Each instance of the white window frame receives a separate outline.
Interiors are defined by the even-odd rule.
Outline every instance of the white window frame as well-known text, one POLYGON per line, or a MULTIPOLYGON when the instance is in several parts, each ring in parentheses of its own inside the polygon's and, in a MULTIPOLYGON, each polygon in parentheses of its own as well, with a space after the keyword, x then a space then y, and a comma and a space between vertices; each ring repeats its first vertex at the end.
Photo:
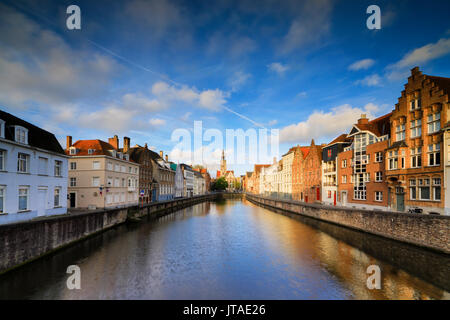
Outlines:
POLYGON ((383 200, 383 192, 381 191, 375 191, 375 201, 380 202, 384 201, 383 200))
POLYGON ((95 187, 100 187, 100 177, 92 177, 92 186, 95 187), (99 183, 94 183, 97 181, 99 183))
POLYGON ((28 129, 25 128, 21 126, 16 125, 14 129, 15 136, 14 137, 16 142, 24 144, 28 144, 28 129))
POLYGON ((4 140, 5 136, 5 121, 1 119, 0 120, 0 138, 3 138, 4 140))
POLYGON ((343 159, 345 160, 342 160, 342 168, 347 168, 347 159, 343 159))
POLYGON ((433 178, 432 179, 432 197, 434 201, 441 201, 442 199, 442 188, 441 186, 442 182, 440 177, 437 178, 435 177, 433 178), (439 191, 440 197, 438 198, 436 198, 436 189, 439 188, 440 193, 439 191))
POLYGON ((77 170, 77 162, 70 162, 70 170, 77 170))
POLYGON ((0 205, 0 214, 4 214, 7 212, 5 212, 6 194, 6 186, 0 185, 0 196, 1 200, 0 205))
POLYGON ((20 173, 29 173, 29 163, 30 155, 28 154, 19 152, 17 158, 17 172, 20 173), (25 167, 25 171, 20 169, 23 169, 23 163, 25 167), (21 156, 24 156, 22 159, 21 156))
POLYGON ((441 165, 440 156, 440 143, 436 143, 428 146, 428 166, 439 166, 441 165), (439 163, 436 162, 440 161, 439 162, 439 163))
POLYGON ((55 160, 54 163, 54 176, 57 177, 62 177, 63 162, 60 160, 55 160))
POLYGON ((18 212, 20 212, 29 211, 30 195, 30 187, 28 186, 19 186, 18 191, 18 212), (24 196, 22 195, 21 197, 21 191, 25 191, 26 201, 26 208, 24 209, 20 209, 20 198, 24 196))
POLYGON ((7 151, 3 149, 0 149, 0 171, 6 171, 6 159, 7 151))
POLYGON ((377 171, 379 172, 375 172, 375 182, 381 182, 383 181, 382 172, 383 171, 377 171))
POLYGON ((421 136, 422 134, 422 130, 421 132, 422 126, 421 119, 417 119, 410 122, 410 137, 412 138, 416 138, 421 136))
POLYGON ((418 199, 421 200, 426 201, 430 201, 432 198, 432 191, 430 185, 430 178, 419 178, 418 181, 418 199), (428 188, 429 192, 429 198, 422 198, 422 189, 424 188, 428 188))
POLYGON ((440 121, 441 117, 440 112, 436 112, 438 113, 430 114, 427 117, 427 122, 428 134, 432 134, 437 132, 441 130, 440 121))
POLYGON ((74 147, 70 147, 69 150, 70 155, 76 155, 77 153, 77 149, 74 147))
POLYGON ((383 153, 381 152, 376 152, 375 155, 375 162, 382 162, 383 160, 383 153))
POLYGON ((417 200, 417 183, 416 179, 411 179, 409 180, 410 200, 417 200), (415 197, 413 197, 413 189, 414 191, 415 197))
POLYGON ((101 166, 100 161, 94 161, 93 160, 92 165, 93 170, 100 170, 101 168, 101 166), (97 165, 98 163, 98 167, 97 165))
POLYGON ((422 149, 421 147, 417 147, 410 150, 411 157, 411 168, 420 168, 422 165, 422 149), (419 159, 420 161, 420 166, 419 163, 419 159))
POLYGON ((61 207, 61 194, 62 188, 60 187, 55 187, 54 190, 54 208, 58 208, 61 207))
POLYGON ((405 140, 406 136, 406 129, 405 124, 400 124, 396 126, 396 141, 401 141, 405 140))
POLYGON ((69 181, 70 187, 76 187, 77 185, 77 181, 76 177, 70 177, 69 181))

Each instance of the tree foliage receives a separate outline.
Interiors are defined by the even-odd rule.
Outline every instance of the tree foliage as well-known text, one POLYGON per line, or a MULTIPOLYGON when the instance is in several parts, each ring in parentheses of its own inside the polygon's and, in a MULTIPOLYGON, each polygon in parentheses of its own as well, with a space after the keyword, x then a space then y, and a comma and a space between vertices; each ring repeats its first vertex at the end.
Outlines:
POLYGON ((227 189, 228 185, 228 183, 224 177, 220 177, 220 178, 214 181, 211 185, 211 190, 218 191, 222 191, 227 189))

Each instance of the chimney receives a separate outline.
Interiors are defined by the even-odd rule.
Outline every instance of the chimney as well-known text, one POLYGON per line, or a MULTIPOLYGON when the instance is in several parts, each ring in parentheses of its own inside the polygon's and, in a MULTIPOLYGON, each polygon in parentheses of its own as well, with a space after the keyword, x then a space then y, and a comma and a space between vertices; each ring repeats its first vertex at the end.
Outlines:
POLYGON ((116 134, 113 138, 109 138, 108 141, 108 143, 112 145, 116 150, 119 149, 119 142, 118 137, 116 134))
POLYGON ((359 118, 358 120, 358 124, 368 124, 369 122, 369 121, 366 116, 366 114, 361 114, 360 120, 359 118))
POLYGON ((146 142, 144 147, 146 148, 144 149, 148 149, 148 146, 146 142))
POLYGON ((165 161, 168 162, 168 155, 166 153, 165 157, 165 161))
POLYGON ((411 70, 411 74, 413 75, 417 74, 421 74, 420 70, 418 66, 417 66, 412 69, 411 70))
POLYGON ((163 157, 163 151, 160 151, 159 154, 162 159, 163 157))
POLYGON ((66 149, 69 149, 72 145, 72 136, 67 136, 66 139, 66 149))
POLYGON ((124 137, 123 152, 126 153, 129 151, 130 147, 130 138, 128 137, 124 137))

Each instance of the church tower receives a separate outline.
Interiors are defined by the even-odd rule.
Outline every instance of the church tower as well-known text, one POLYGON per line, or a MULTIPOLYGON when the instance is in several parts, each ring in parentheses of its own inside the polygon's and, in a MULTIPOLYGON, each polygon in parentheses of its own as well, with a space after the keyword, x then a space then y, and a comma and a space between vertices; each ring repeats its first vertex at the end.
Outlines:
POLYGON ((223 176, 225 176, 227 170, 225 156, 224 151, 224 149, 222 153, 221 165, 221 169, 220 169, 222 177, 223 176))

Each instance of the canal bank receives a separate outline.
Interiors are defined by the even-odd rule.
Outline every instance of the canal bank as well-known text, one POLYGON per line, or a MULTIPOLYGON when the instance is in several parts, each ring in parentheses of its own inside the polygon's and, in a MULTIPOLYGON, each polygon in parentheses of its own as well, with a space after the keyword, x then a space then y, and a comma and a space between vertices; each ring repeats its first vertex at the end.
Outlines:
POLYGON ((122 224, 131 219, 135 221, 144 217, 157 218, 170 213, 202 202, 214 200, 221 197, 230 197, 220 194, 209 194, 199 196, 152 203, 139 206, 82 212, 76 212, 60 216, 48 217, 6 225, 0 225, 0 274, 4 273, 47 255, 102 232, 122 224))
POLYGON ((246 194, 246 199, 253 203, 270 209, 279 210, 316 219, 376 235, 433 250, 446 254, 450 254, 450 216, 443 216, 429 215, 367 210, 329 206, 316 204, 309 204, 301 202, 262 197, 258 195, 246 194))

